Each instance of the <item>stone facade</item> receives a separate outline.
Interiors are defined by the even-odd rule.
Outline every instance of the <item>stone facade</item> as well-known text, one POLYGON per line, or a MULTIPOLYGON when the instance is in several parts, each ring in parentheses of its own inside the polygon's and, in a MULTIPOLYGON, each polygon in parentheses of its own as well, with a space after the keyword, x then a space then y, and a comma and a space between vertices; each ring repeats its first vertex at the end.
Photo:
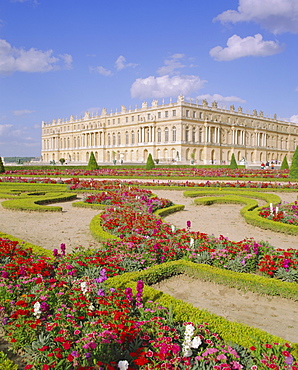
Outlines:
POLYGON ((92 115, 87 111, 83 117, 78 118, 73 116, 68 120, 54 120, 48 123, 42 121, 42 162, 49 162, 53 161, 58 162, 60 158, 66 159, 68 163, 78 164, 87 163, 92 150, 98 163, 112 164, 115 160, 119 163, 145 163, 149 153, 161 163, 229 164, 233 152, 238 163, 245 160, 248 164, 257 164, 268 161, 282 161, 286 154, 290 163, 298 141, 298 127, 295 123, 278 120, 276 115, 272 118, 265 117, 262 112, 243 113, 241 106, 236 110, 232 104, 229 109, 220 109, 215 101, 210 107, 205 99, 202 103, 192 101, 186 102, 183 96, 179 96, 176 102, 164 103, 159 104, 157 100, 152 100, 151 107, 144 101, 141 108, 131 109, 122 106, 120 112, 108 113, 104 108, 100 114, 92 115))

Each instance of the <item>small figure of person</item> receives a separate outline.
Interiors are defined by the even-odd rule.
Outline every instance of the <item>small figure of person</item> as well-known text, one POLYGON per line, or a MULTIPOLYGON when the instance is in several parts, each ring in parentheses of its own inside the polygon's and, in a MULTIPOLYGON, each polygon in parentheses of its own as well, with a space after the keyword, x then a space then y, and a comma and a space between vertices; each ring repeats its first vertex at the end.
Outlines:
POLYGON ((261 165, 261 169, 264 169, 265 167, 265 165, 262 161, 261 165))
POLYGON ((271 165, 271 169, 274 170, 274 162, 272 160, 271 165))

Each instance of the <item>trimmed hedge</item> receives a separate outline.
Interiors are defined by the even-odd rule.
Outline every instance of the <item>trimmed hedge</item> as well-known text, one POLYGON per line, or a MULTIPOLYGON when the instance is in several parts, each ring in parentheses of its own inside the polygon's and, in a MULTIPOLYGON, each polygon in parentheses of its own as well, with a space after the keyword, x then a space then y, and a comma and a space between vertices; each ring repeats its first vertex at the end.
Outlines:
POLYGON ((227 343, 232 342, 248 348, 257 342, 266 343, 274 342, 285 343, 285 340, 276 336, 270 334, 260 329, 253 328, 247 325, 233 322, 227 320, 206 310, 199 309, 190 304, 170 296, 150 287, 153 284, 170 277, 182 273, 199 278, 244 290, 250 290, 257 293, 272 295, 279 295, 283 297, 297 299, 298 297, 298 289, 297 284, 280 282, 274 279, 249 274, 245 274, 228 271, 206 265, 202 265, 183 260, 169 262, 138 272, 128 273, 108 279, 106 283, 109 287, 120 288, 130 287, 135 289, 137 280, 142 280, 149 286, 145 286, 144 291, 144 296, 145 300, 153 300, 172 311, 174 320, 186 322, 190 321, 196 324, 207 322, 212 330, 216 331, 227 343))
POLYGON ((51 212, 61 212, 63 207, 57 206, 53 207, 49 207, 46 205, 55 203, 73 200, 77 198, 77 195, 72 193, 48 193, 50 192, 38 195, 34 192, 31 196, 30 193, 25 194, 13 199, 7 200, 2 202, 2 206, 7 209, 16 210, 34 211, 51 212))
POLYGON ((201 189, 203 190, 187 191, 183 192, 184 196, 193 197, 203 196, 202 198, 193 200, 195 204, 199 204, 210 205, 216 203, 230 203, 228 204, 239 203, 246 204, 246 206, 241 209, 240 213, 245 219, 247 223, 261 228, 292 235, 298 235, 298 226, 286 224, 285 223, 273 221, 260 216, 259 214, 262 209, 269 206, 271 202, 274 206, 281 202, 280 198, 274 194, 264 194, 260 192, 256 193, 249 191, 235 191, 235 189, 227 190, 201 189), (264 200, 268 203, 262 207, 258 207, 257 201, 243 197, 246 196, 264 200), (215 195, 212 197, 208 197, 205 195, 215 195), (236 193, 241 194, 241 196, 234 194, 236 193))

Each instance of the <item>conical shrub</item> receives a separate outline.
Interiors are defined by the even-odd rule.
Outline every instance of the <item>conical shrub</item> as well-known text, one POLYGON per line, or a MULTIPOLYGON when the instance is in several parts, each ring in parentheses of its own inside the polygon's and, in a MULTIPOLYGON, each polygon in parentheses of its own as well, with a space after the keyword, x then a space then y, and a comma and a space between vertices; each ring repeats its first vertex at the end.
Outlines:
POLYGON ((285 156, 282 162, 281 167, 282 170, 289 169, 288 161, 287 160, 287 156, 285 156))
POLYGON ((154 168, 155 168, 155 164, 152 157, 151 153, 149 153, 146 164, 145 168, 146 170, 150 170, 154 168))
POLYGON ((231 161, 229 167, 232 169, 237 169, 238 167, 234 154, 233 152, 232 154, 231 161))
POLYGON ((99 167, 96 160, 93 152, 91 152, 88 163, 87 170, 95 170, 99 169, 99 167))
POLYGON ((0 173, 4 173, 5 171, 4 165, 2 159, 1 155, 0 158, 0 173))
POLYGON ((290 172, 289 174, 290 178, 294 178, 297 179, 298 177, 298 146, 297 146, 293 156, 292 161, 290 168, 290 172))

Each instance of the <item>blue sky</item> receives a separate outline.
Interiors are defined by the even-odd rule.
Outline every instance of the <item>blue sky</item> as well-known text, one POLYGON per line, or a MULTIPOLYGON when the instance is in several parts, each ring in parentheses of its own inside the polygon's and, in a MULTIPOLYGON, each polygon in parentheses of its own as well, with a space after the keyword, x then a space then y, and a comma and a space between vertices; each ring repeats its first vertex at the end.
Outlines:
POLYGON ((271 118, 276 113, 280 119, 298 122, 298 0, 293 0, 69 0, 0 0, 0 156, 41 156, 41 121, 84 115, 84 111, 101 112, 102 107, 113 111, 120 110, 121 105, 134 108, 145 100, 150 104, 153 99, 169 101, 170 97, 175 101, 180 93, 189 98, 212 101, 216 100, 220 107, 241 106, 244 112, 262 111, 271 118))

